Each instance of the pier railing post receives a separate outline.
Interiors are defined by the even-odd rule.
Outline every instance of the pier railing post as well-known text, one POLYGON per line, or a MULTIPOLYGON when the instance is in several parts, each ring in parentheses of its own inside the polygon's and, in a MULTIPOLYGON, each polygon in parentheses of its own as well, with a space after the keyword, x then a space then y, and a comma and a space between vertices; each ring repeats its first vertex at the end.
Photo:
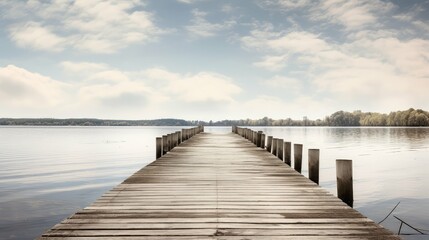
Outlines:
POLYGON ((301 173, 302 167, 302 153, 303 145, 301 144, 294 144, 294 168, 297 172, 301 173))
POLYGON ((266 138, 265 134, 261 134, 261 146, 259 146, 263 149, 265 149, 265 138, 266 138))
POLYGON ((281 139, 276 140, 278 141, 277 146, 277 156, 282 162, 283 160, 283 145, 284 141, 285 140, 281 139))
POLYGON ((262 131, 258 131, 257 134, 256 145, 257 147, 261 147, 262 131))
POLYGON ((316 183, 317 184, 319 184, 319 164, 320 150, 318 149, 309 149, 308 152, 308 169, 309 179, 316 183))
POLYGON ((292 166, 291 163, 291 142, 284 142, 284 161, 287 165, 292 166))
POLYGON ((338 198, 339 198, 345 203, 351 207, 353 207, 353 187, 352 160, 348 160, 338 159, 336 162, 337 187, 337 192, 338 198))
POLYGON ((268 136, 267 139, 267 148, 266 148, 268 152, 272 153, 271 152, 272 144, 273 136, 268 136))
POLYGON ((162 146, 163 154, 161 155, 165 155, 168 151, 168 140, 167 135, 163 135, 162 138, 162 142, 163 148, 162 146))
POLYGON ((252 131, 253 133, 253 142, 256 146, 257 145, 257 141, 258 133, 256 131, 252 131))
POLYGON ((157 137, 156 140, 156 159, 160 158, 162 155, 162 137, 157 137))
POLYGON ((277 145, 278 141, 277 141, 278 139, 277 138, 273 138, 272 141, 272 147, 271 145, 272 149, 272 154, 275 156, 277 156, 277 145))

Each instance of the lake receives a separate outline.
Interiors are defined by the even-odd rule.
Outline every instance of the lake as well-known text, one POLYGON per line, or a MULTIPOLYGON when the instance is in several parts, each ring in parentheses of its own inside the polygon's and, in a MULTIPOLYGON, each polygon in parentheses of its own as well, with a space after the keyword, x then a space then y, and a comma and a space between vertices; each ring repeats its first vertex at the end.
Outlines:
MULTIPOLYGON (((104 193, 121 182, 130 175, 155 159, 155 137, 181 129, 181 127, 0 127, 0 239, 34 239, 58 222, 91 203, 104 193)), ((353 159, 355 209, 377 222, 383 219, 397 203, 401 202, 392 215, 402 218, 416 227, 429 230, 429 128, 385 128, 301 127, 251 127, 255 130, 263 130, 266 134, 296 143, 304 143, 303 166, 303 174, 307 177, 307 149, 312 148, 320 148, 320 185, 336 195, 335 159, 353 159)), ((395 232, 399 230, 399 221, 391 216, 381 224, 395 232)), ((232 128, 216 127, 205 127, 206 132, 230 132, 232 128)), ((413 234, 416 232, 404 226, 401 232, 413 234)), ((403 237, 409 239, 428 239, 415 235, 403 237)))

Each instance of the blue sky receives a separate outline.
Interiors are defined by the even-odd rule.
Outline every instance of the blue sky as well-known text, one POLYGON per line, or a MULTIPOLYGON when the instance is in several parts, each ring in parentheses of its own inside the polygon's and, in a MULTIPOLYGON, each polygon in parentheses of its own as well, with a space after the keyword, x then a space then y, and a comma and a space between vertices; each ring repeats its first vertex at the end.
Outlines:
POLYGON ((56 118, 87 117, 118 119, 149 119, 171 117, 188 119, 211 120, 272 117, 301 119, 304 115, 312 119, 320 118, 339 110, 354 110, 387 112, 407 109, 411 107, 429 110, 429 1, 335 0, 318 1, 304 0, 237 0, 233 1, 185 0, 122 1, 106 0, 1 0, 0 6, 0 117, 52 117, 56 118))

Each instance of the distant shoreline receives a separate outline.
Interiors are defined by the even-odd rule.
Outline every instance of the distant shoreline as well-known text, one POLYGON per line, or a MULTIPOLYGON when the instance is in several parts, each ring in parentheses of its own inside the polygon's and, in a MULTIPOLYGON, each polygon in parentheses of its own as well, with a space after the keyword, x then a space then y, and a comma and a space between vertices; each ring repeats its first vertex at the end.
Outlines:
POLYGON ((170 118, 147 120, 112 120, 89 118, 70 118, 66 119, 44 118, 0 118, 0 126, 193 126, 197 125, 212 126, 307 126, 330 126, 357 127, 361 126, 398 127, 410 127, 429 126, 429 112, 419 109, 410 108, 409 110, 392 112, 388 114, 356 111, 352 112, 338 111, 323 119, 311 120, 305 117, 301 120, 294 120, 290 118, 276 120, 266 117, 254 120, 252 119, 212 121, 188 120, 170 118))

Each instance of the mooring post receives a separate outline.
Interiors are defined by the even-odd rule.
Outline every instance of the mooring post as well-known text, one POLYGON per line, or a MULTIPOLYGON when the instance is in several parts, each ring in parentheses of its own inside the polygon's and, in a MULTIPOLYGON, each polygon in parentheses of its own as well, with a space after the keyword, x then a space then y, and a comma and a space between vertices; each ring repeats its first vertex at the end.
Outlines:
POLYGON ((287 165, 292 166, 291 163, 291 142, 284 142, 284 161, 287 165))
POLYGON ((277 138, 273 138, 272 141, 272 154, 275 156, 277 156, 277 145, 278 141, 277 141, 278 139, 277 138))
POLYGON ((156 140, 156 159, 160 158, 162 155, 162 137, 157 137, 156 140))
POLYGON ((277 156, 282 162, 283 160, 283 148, 284 140, 282 139, 278 139, 277 148, 277 156))
POLYGON ((262 139, 261 141, 262 137, 262 131, 258 131, 257 134, 256 146, 259 147, 261 147, 262 139))
POLYGON ((302 167, 302 153, 303 145, 301 144, 294 144, 294 168, 297 172, 301 173, 302 167))
POLYGON ((168 142, 167 135, 163 135, 162 138, 162 142, 163 148, 162 146, 163 151, 163 155, 165 155, 168 151, 168 144, 167 144, 168 142))
POLYGON ((171 133, 169 134, 167 134, 168 144, 169 145, 168 150, 170 151, 174 148, 173 143, 173 138, 171 133))
POLYGON ((337 192, 338 198, 339 198, 345 203, 351 207, 353 207, 353 187, 352 160, 348 160, 338 159, 336 162, 337 187, 337 192))
POLYGON ((309 149, 308 152, 308 169, 309 179, 316 183, 317 184, 319 184, 319 164, 320 150, 318 149, 309 149))
POLYGON ((266 148, 268 152, 272 153, 271 152, 273 138, 273 136, 268 136, 267 139, 267 148, 266 148))
POLYGON ((181 144, 182 142, 182 132, 180 131, 178 131, 178 143, 181 144))
POLYGON ((257 147, 257 143, 258 133, 255 131, 253 131, 253 142, 257 147))
POLYGON ((266 138, 265 134, 261 134, 261 146, 259 146, 263 149, 265 149, 265 136, 266 138))

